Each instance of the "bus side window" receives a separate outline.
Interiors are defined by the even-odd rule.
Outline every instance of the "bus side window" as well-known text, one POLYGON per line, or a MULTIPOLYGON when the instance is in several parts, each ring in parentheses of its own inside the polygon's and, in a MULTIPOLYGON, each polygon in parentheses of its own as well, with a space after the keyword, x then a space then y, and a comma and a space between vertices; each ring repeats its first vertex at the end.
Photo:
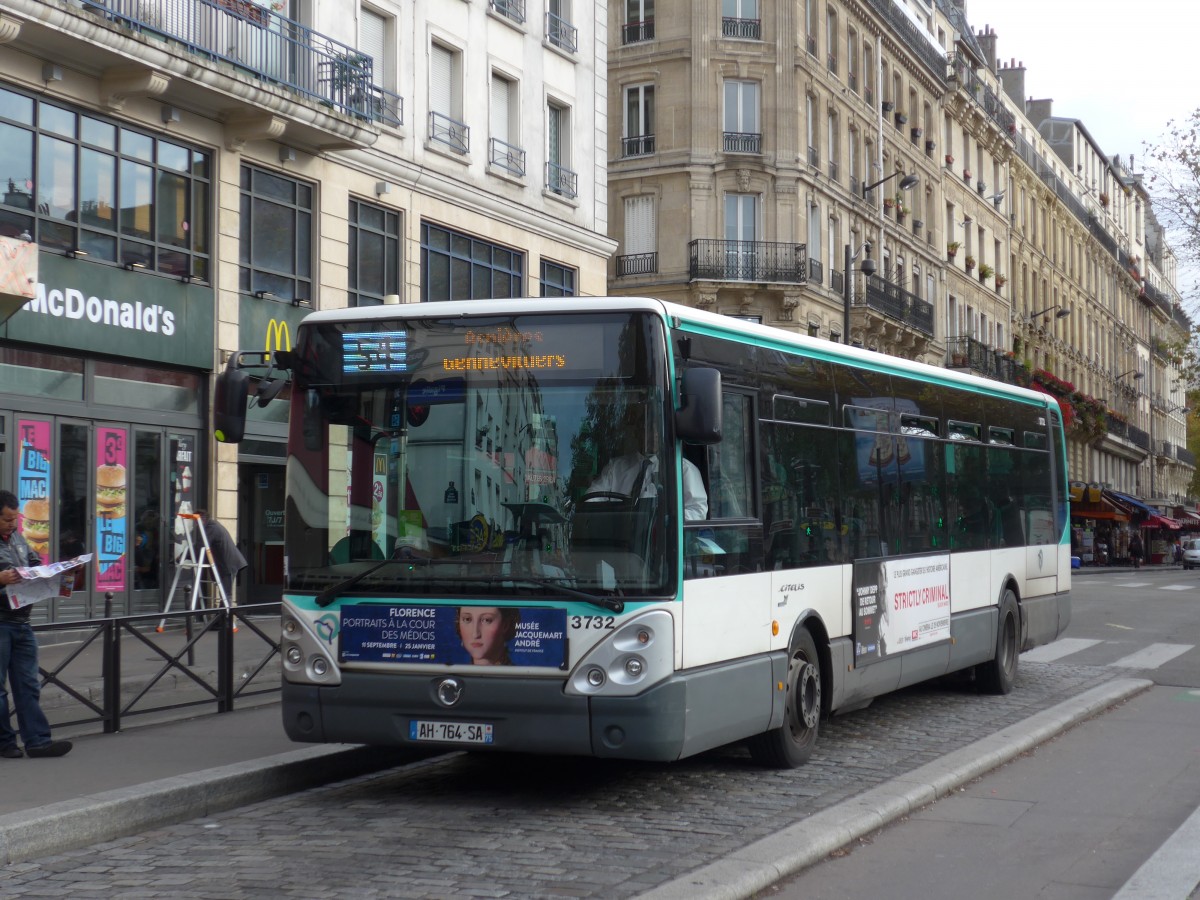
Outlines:
POLYGON ((751 399, 748 395, 726 392, 723 398, 723 437, 720 443, 707 447, 706 465, 699 466, 703 474, 706 468, 709 499, 708 519, 751 517, 754 513, 751 502, 753 484, 751 399))

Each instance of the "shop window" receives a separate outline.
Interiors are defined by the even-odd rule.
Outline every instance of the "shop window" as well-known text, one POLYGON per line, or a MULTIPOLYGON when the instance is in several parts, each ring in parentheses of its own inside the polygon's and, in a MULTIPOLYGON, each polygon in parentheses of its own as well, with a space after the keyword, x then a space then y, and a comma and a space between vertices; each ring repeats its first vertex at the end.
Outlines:
POLYGON ((400 295, 400 216, 398 212, 351 198, 350 204, 348 294, 349 306, 369 306, 382 304, 388 295, 400 295))
POLYGON ((0 235, 13 237, 26 234, 43 248, 177 277, 210 280, 211 154, 89 115, 0 88, 0 171, 11 173, 0 186, 0 235))
POLYGON ((541 266, 541 297, 555 297, 576 296, 577 274, 577 269, 542 259, 541 266))
POLYGON ((520 252, 429 223, 421 223, 421 301, 520 297, 524 295, 525 254, 520 252))
POLYGON ((244 164, 241 170, 241 192, 239 288, 242 292, 283 301, 312 301, 312 244, 313 188, 310 184, 244 164))

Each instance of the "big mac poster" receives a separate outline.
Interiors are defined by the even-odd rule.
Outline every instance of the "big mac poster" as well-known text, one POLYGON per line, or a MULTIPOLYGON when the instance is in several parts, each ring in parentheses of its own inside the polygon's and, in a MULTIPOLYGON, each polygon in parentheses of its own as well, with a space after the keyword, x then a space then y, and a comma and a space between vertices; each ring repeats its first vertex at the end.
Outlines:
POLYGON ((96 431, 96 560, 96 591, 123 591, 126 587, 126 487, 127 431, 118 428, 98 427, 96 431))
POLYGON ((51 432, 49 421, 18 420, 17 427, 20 442, 18 466, 18 486, 17 493, 22 515, 20 530, 30 549, 39 555, 44 563, 52 561, 49 556, 49 541, 51 530, 51 515, 49 502, 51 470, 50 444, 51 432))

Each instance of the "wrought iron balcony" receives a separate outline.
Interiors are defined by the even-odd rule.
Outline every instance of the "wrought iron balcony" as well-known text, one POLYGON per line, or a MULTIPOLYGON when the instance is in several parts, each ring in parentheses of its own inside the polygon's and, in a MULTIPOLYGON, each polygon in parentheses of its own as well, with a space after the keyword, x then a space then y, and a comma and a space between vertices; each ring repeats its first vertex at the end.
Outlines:
POLYGON ((554 13, 547 12, 545 28, 548 42, 554 46, 571 53, 576 53, 578 48, 578 29, 567 21, 554 13))
POLYGON ((805 245, 775 242, 700 239, 689 243, 689 278, 724 281, 772 282, 802 284, 807 282, 807 254, 805 245))
POLYGON ((622 138, 622 158, 631 158, 651 155, 655 153, 655 134, 645 134, 643 135, 631 136, 622 138))
POLYGON ((1185 447, 1176 445, 1175 449, 1176 459, 1181 462, 1191 466, 1194 468, 1196 464, 1196 457, 1194 453, 1190 451, 1185 447))
POLYGON ((436 111, 430 111, 429 116, 429 136, 430 140, 444 145, 455 152, 464 155, 470 152, 470 131, 469 126, 436 111))
POLYGON ((946 62, 943 54, 912 20, 899 7, 893 0, 867 0, 867 4, 886 22, 895 37, 918 59, 923 63, 940 84, 944 85, 946 78, 946 62))
POLYGON ((573 200, 577 195, 577 189, 578 175, 572 170, 554 162, 546 162, 546 189, 552 193, 573 200))
POLYGON ((242 75, 276 85, 319 104, 367 120, 394 125, 403 124, 403 99, 373 83, 373 58, 250 0, 85 0, 76 6, 88 20, 99 15, 102 26, 123 28, 176 45, 178 50, 195 55, 200 63, 226 62, 242 75))
POLYGON ((722 36, 729 38, 760 40, 762 35, 761 20, 730 17, 722 17, 722 36))
POLYGON ((874 275, 865 279, 867 283, 865 296, 856 296, 854 305, 866 307, 881 313, 887 317, 929 336, 933 336, 934 312, 933 306, 916 295, 897 285, 889 282, 880 276, 874 275))
POLYGON ((496 138, 491 138, 489 142, 489 162, 498 167, 517 177, 524 177, 526 173, 525 164, 526 152, 522 149, 509 144, 496 138))
POLYGON ((1137 446, 1144 450, 1149 451, 1150 447, 1150 438, 1147 432, 1131 424, 1128 427, 1128 439, 1137 446))
POLYGON ((723 148, 725 152, 732 153, 760 154, 762 145, 762 133, 723 132, 723 148))
POLYGON ((654 19, 643 21, 626 23, 622 29, 622 42, 626 45, 654 40, 655 36, 654 19))
POLYGON ((994 90, 978 77, 968 61, 961 54, 951 53, 947 55, 948 67, 960 86, 1003 132, 1011 136, 1015 135, 1016 129, 1015 116, 1005 108, 1000 97, 994 90))
POLYGON ((818 259, 810 257, 808 261, 809 275, 808 279, 810 284, 824 284, 823 271, 823 263, 818 259))
POLYGON ((947 341, 947 367, 951 368, 968 369, 975 373, 1010 384, 1016 384, 1016 363, 1011 357, 970 336, 958 336, 947 341))
POLYGON ((526 20, 526 7, 525 0, 490 0, 490 6, 496 13, 505 17, 518 24, 523 24, 526 20))
POLYGON ((640 253, 623 255, 616 257, 616 276, 623 276, 653 274, 657 272, 657 252, 640 253))

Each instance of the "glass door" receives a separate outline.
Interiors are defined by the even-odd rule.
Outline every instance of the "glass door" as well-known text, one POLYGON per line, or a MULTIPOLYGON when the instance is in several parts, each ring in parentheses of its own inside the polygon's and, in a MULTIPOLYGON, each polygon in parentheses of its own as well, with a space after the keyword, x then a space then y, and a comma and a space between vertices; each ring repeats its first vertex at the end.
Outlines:
POLYGON ((285 488, 285 467, 280 465, 242 463, 239 476, 239 507, 238 544, 248 562, 237 590, 240 602, 249 603, 277 602, 281 598, 283 582, 283 524, 285 488))
MULTIPOLYGON (((185 553, 183 523, 178 517, 179 512, 193 512, 196 490, 193 484, 198 442, 196 433, 171 431, 156 428, 136 427, 133 436, 132 468, 133 504, 130 515, 132 613, 157 612, 164 608, 175 579, 177 562, 185 553)), ((173 610, 187 609, 191 582, 184 578, 178 587, 173 610)))

